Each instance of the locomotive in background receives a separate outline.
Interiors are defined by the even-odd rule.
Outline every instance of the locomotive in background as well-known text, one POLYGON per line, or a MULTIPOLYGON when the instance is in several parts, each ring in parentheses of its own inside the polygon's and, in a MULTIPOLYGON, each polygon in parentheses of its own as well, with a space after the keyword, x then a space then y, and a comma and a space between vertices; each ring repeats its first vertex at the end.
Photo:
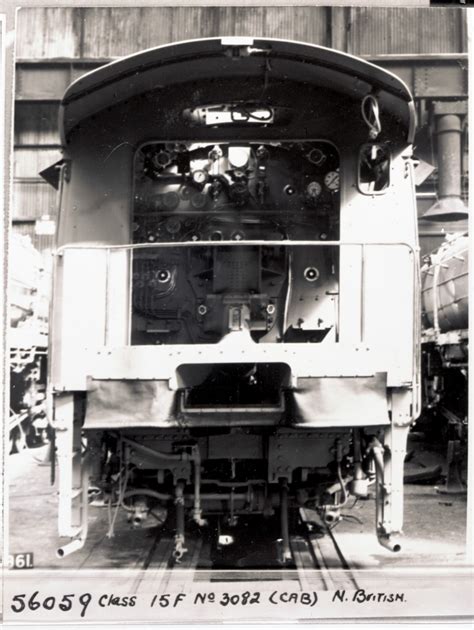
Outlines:
POLYGON ((466 490, 461 477, 461 471, 467 435, 468 405, 468 294, 469 290, 468 257, 469 240, 467 234, 453 234, 432 254, 427 256, 421 271, 422 283, 422 310, 423 322, 422 345, 423 407, 424 423, 427 434, 448 444, 446 490, 454 492, 466 490))
POLYGON ((50 342, 49 410, 56 437, 59 478, 59 534, 71 540, 57 551, 61 557, 81 547, 87 537, 89 492, 101 492, 109 501, 111 537, 118 510, 125 509, 134 525, 158 524, 172 511, 174 518, 176 559, 185 554, 187 520, 200 527, 217 522, 231 528, 248 515, 280 516, 282 562, 290 559, 289 524, 300 508, 313 508, 328 526, 336 523, 350 496, 366 497, 369 483, 376 482, 376 533, 381 544, 396 552, 403 521, 403 467, 408 429, 420 412, 420 297, 417 222, 411 154, 415 122, 413 100, 404 83, 389 72, 345 54, 316 46, 280 40, 218 37, 164 46, 124 58, 83 76, 69 87, 61 103, 60 124, 64 158, 57 166, 60 204, 50 342))
POLYGON ((33 246, 29 237, 12 233, 10 241, 10 321, 9 334, 10 356, 10 407, 9 428, 10 452, 17 452, 28 446, 33 446, 44 439, 47 427, 45 401, 48 336, 48 279, 44 272, 41 255, 33 246))

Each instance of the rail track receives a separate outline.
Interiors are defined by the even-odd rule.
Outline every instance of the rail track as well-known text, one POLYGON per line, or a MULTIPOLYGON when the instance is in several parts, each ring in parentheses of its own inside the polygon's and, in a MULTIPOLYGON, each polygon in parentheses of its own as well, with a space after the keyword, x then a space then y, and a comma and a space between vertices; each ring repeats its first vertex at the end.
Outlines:
POLYGON ((136 567, 138 571, 133 579, 132 592, 138 594, 145 591, 157 594, 170 593, 186 593, 193 585, 232 583, 241 587, 250 583, 266 582, 290 585, 292 589, 306 592, 342 589, 354 590, 359 588, 353 567, 344 555, 333 532, 328 528, 323 533, 319 528, 316 532, 302 511, 297 531, 290 536, 291 559, 284 564, 275 563, 275 568, 223 568, 213 563, 211 545, 205 536, 191 536, 186 539, 187 551, 179 562, 173 558, 174 538, 165 532, 158 534, 137 560, 136 567))

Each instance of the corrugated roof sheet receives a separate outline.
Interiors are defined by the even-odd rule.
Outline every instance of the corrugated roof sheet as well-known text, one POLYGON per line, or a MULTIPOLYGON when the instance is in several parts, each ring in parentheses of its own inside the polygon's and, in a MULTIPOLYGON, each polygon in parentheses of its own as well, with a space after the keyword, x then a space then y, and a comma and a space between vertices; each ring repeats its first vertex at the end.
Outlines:
POLYGON ((116 57, 130 54, 139 50, 185 39, 231 35, 240 35, 292 39, 327 46, 334 45, 354 54, 368 54, 466 52, 466 13, 456 8, 388 8, 293 6, 271 7, 225 7, 67 8, 24 8, 19 11, 17 37, 17 57, 22 58, 86 57, 116 57))

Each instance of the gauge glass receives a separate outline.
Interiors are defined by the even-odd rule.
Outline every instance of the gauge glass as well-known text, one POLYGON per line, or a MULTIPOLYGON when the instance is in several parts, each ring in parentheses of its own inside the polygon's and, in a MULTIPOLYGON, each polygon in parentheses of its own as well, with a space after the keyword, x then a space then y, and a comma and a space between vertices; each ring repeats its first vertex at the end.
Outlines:
POLYGON ((340 176, 338 171, 331 171, 326 174, 324 181, 327 188, 332 191, 338 191, 340 186, 340 176))

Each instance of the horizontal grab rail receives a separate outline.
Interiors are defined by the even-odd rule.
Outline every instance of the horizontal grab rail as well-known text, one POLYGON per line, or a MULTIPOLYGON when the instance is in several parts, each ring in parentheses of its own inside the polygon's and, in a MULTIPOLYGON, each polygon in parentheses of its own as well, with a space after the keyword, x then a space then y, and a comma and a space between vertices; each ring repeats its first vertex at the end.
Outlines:
MULTIPOLYGON (((418 376, 421 360, 419 343, 421 323, 418 316, 420 312, 420 292, 418 255, 420 250, 419 246, 405 241, 336 241, 294 240, 285 239, 281 240, 240 240, 212 241, 212 240, 141 243, 114 245, 102 244, 73 244, 63 245, 54 252, 54 256, 62 256, 64 252, 77 250, 90 251, 94 250, 107 252, 107 284, 109 275, 110 251, 125 251, 130 252, 144 250, 152 250, 182 248, 241 247, 333 247, 341 248, 348 247, 359 247, 361 258, 360 298, 360 337, 361 343, 365 336, 365 300, 366 286, 364 253, 366 247, 405 247, 412 256, 413 286, 414 291, 412 316, 413 372, 413 380, 412 403, 415 417, 419 413, 420 403, 420 385, 418 376)), ((105 340, 107 338, 107 331, 109 307, 107 297, 106 302, 105 340)), ((130 344, 131 328, 131 317, 129 319, 127 336, 130 344)), ((129 303, 132 303, 132 282, 129 282, 129 303)), ((132 277, 131 268, 133 257, 129 257, 129 276, 132 277)))
POLYGON ((88 244, 72 244, 60 246, 53 254, 57 256, 68 250, 128 250, 130 251, 144 249, 186 247, 213 247, 232 246, 236 247, 243 246, 269 246, 273 247, 282 246, 290 247, 297 246, 365 246, 402 246, 407 248, 414 254, 420 251, 419 247, 404 241, 396 242, 374 241, 334 241, 290 240, 286 239, 284 240, 248 240, 194 241, 162 242, 110 245, 88 244))

